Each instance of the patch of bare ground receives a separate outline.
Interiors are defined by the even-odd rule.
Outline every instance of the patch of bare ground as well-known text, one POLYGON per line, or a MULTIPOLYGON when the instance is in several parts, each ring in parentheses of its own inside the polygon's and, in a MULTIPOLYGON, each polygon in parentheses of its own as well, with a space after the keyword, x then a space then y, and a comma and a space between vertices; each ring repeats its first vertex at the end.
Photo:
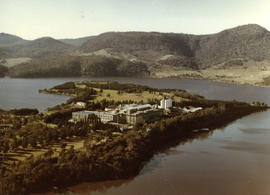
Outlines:
POLYGON ((2 59, 2 64, 7 67, 9 67, 7 68, 11 67, 24 63, 28 62, 32 59, 31 58, 25 57, 20 57, 18 58, 12 58, 2 59))
POLYGON ((265 87, 270 86, 270 60, 265 60, 263 61, 244 61, 240 64, 231 66, 229 62, 216 65, 210 68, 199 70, 188 70, 176 68, 165 68, 161 71, 157 71, 153 76, 158 78, 167 77, 172 77, 184 79, 203 79, 216 81, 229 83, 246 84, 261 86, 265 87))

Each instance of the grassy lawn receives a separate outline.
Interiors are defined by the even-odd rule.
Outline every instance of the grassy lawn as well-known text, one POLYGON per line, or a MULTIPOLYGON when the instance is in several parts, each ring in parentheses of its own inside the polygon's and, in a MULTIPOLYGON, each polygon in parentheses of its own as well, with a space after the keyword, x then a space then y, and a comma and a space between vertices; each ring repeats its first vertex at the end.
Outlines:
MULTIPOLYGON (((147 103, 148 99, 162 99, 164 96, 175 99, 173 100, 175 101, 181 101, 185 100, 184 98, 173 96, 173 94, 167 93, 162 93, 158 92, 150 93, 147 91, 145 91, 141 93, 129 93, 121 92, 119 95, 117 90, 114 90, 104 89, 102 93, 103 94, 98 94, 95 99, 95 101, 100 101, 104 99, 109 100, 119 101, 130 100, 139 102, 142 101, 145 103, 147 103)), ((99 91, 99 89, 95 89, 95 90, 99 91)))

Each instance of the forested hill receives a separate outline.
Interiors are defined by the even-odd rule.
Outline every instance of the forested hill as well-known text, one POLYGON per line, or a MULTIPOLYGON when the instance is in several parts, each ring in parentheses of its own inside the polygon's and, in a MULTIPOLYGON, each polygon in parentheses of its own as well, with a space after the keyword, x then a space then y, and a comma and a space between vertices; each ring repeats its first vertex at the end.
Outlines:
POLYGON ((142 62, 131 61, 122 59, 117 59, 112 57, 108 57, 91 55, 92 56, 79 56, 81 57, 73 56, 64 56, 44 58, 34 59, 29 62, 18 65, 10 68, 8 75, 12 77, 30 77, 28 78, 37 77, 56 77, 79 76, 148 76, 149 72, 147 66, 142 62))
POLYGON ((60 41, 67 44, 75 46, 79 46, 78 47, 82 45, 82 44, 95 37, 96 36, 86 36, 88 37, 84 37, 73 39, 57 39, 60 41))
POLYGON ((254 24, 250 24, 226 30, 215 34, 207 35, 192 35, 184 34, 162 33, 152 32, 148 33, 144 32, 111 32, 102 34, 93 39, 89 40, 80 47, 80 51, 84 53, 97 51, 102 49, 112 52, 132 55, 133 58, 157 63, 161 63, 171 65, 184 65, 186 66, 202 68, 208 67, 214 64, 218 64, 232 59, 239 58, 257 60, 270 59, 270 32, 258 25, 254 24))
POLYGON ((5 58, 5 56, 26 57, 36 58, 13 67, 9 71, 6 75, 18 77, 63 76, 80 76, 84 75, 97 76, 142 76, 165 77, 200 78, 229 82, 257 84, 265 83, 265 79, 268 79, 270 75, 270 32, 261 26, 254 24, 249 24, 225 30, 215 34, 205 35, 196 35, 169 33, 147 32, 110 32, 101 34, 97 36, 84 38, 75 40, 61 40, 64 42, 50 38, 44 38, 28 42, 21 45, 16 45, 9 47, 0 47, 0 58, 5 58), (69 42, 74 45, 65 44, 69 42))
POLYGON ((28 41, 23 39, 22 38, 15 35, 13 35, 5 33, 0 33, 0 47, 4 47, 16 45, 25 43, 28 41))
POLYGON ((21 44, 17 44, 6 47, 1 47, 3 48, 1 49, 6 51, 4 56, 2 56, 6 58, 13 57, 13 58, 20 57, 28 57, 35 58, 51 56, 58 56, 69 53, 73 48, 73 46, 64 43, 49 37, 44 37, 32 41, 28 41, 21 44))

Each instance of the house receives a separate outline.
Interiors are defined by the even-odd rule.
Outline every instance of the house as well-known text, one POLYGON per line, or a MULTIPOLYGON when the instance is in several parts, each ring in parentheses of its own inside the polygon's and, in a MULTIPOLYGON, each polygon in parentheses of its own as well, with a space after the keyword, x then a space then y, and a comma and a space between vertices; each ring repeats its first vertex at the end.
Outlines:
POLYGON ((86 103, 84 102, 76 102, 76 106, 84 108, 86 107, 86 103))

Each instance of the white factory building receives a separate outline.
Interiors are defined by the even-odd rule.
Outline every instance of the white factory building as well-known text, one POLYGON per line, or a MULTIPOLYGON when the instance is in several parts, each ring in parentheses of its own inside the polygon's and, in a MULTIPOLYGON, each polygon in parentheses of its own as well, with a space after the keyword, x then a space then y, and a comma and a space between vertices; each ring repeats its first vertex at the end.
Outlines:
POLYGON ((105 111, 86 111, 73 112, 72 115, 72 120, 75 122, 84 121, 95 120, 94 116, 93 115, 97 117, 101 122, 106 122, 127 123, 134 124, 141 121, 148 121, 163 114, 164 109, 168 109, 172 107, 172 100, 163 98, 160 102, 160 106, 156 105, 144 104, 139 105, 137 104, 131 104, 115 106, 105 108, 105 111))
POLYGON ((163 98, 160 102, 160 104, 159 108, 166 109, 170 108, 171 106, 172 108, 172 99, 167 99, 163 98))

